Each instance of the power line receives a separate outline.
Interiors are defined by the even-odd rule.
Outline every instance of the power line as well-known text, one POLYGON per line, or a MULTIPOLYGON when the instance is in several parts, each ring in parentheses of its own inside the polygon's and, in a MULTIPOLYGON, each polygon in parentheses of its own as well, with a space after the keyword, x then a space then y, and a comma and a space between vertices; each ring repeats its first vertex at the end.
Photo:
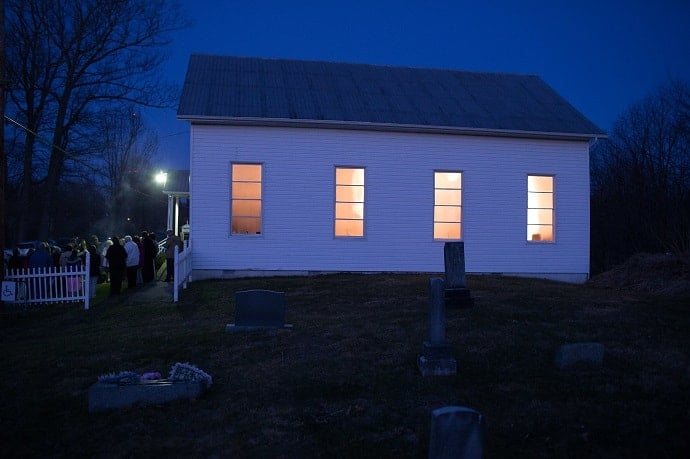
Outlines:
MULTIPOLYGON (((72 160, 76 162, 84 165, 92 170, 96 170, 96 168, 70 153, 61 147, 43 138, 37 133, 33 131, 19 122, 4 114, 4 119, 15 125, 34 136, 40 141, 45 144, 52 148, 55 148, 62 152, 72 160)), ((156 199, 155 197, 149 194, 143 192, 130 186, 130 189, 135 192, 147 197, 156 199)))
POLYGON ((28 133, 32 135, 38 140, 51 148, 57 149, 64 154, 71 160, 80 164, 92 170, 93 171, 97 170, 94 166, 86 162, 80 158, 72 154, 63 148, 46 139, 42 137, 36 132, 32 130, 18 121, 12 118, 5 114, 4 119, 13 124, 17 126, 28 133))
POLYGON ((38 140, 52 148, 55 148, 67 155, 71 156, 72 155, 61 147, 42 137, 36 132, 25 126, 18 121, 11 118, 5 114, 4 119, 15 125, 34 136, 38 140))

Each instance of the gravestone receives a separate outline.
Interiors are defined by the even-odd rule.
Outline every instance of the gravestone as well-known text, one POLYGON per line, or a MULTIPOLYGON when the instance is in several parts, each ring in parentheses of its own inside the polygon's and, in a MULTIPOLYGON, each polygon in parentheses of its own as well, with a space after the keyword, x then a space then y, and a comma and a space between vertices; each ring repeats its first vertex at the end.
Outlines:
POLYGON ((577 367, 581 367, 593 369, 598 369, 602 367, 604 354, 604 346, 600 343, 586 342, 580 343, 573 343, 560 346, 556 351, 554 358, 554 362, 557 368, 561 370, 577 367))
POLYGON ((428 340, 423 343, 423 350, 422 354, 418 359, 418 367, 423 376, 448 376, 457 374, 457 363, 451 352, 446 340, 445 315, 444 282, 442 278, 431 278, 429 284, 430 285, 429 330, 428 340))
POLYGON ((471 296, 470 291, 466 286, 465 260, 464 251, 464 242, 446 242, 444 245, 444 258, 446 285, 445 292, 446 306, 451 309, 458 308, 471 308, 474 304, 474 300, 471 296))
POLYGON ((103 411, 140 406, 156 405, 180 399, 195 399, 201 396, 212 384, 212 377, 208 374, 194 365, 178 362, 172 367, 168 378, 162 379, 159 372, 151 372, 140 375, 131 371, 105 375, 99 377, 97 382, 90 387, 88 393, 89 412, 103 411))
POLYGON ((135 384, 122 384, 98 382, 90 386, 88 393, 89 412, 105 411, 109 410, 127 408, 134 406, 144 406, 161 404, 180 399, 197 399, 202 395, 206 387, 204 383, 196 381, 192 382, 182 382, 166 380, 154 380, 152 381, 145 381, 135 384))
POLYGON ((470 408, 457 406, 448 406, 432 411, 429 458, 434 459, 467 458, 465 459, 482 458, 485 439, 485 428, 484 417, 478 412, 470 408))
POLYGON ((285 324, 285 308, 284 293, 267 290, 246 290, 235 293, 235 324, 226 324, 226 332, 262 330, 271 329, 292 328, 292 324, 285 324))

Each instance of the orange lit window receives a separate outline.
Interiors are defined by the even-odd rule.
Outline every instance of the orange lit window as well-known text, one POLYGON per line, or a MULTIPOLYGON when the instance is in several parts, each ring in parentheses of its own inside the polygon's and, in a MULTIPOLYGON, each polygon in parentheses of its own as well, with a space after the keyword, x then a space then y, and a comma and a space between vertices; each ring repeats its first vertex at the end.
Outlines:
POLYGON ((259 164, 232 164, 231 181, 231 234, 261 234, 262 216, 262 166, 259 164))
POLYGON ((335 211, 334 232, 335 236, 354 237, 362 237, 364 226, 364 168, 352 168, 336 167, 335 172, 335 211))
POLYGON ((528 175, 528 182, 527 223, 527 240, 537 242, 553 242, 554 238, 554 176, 528 175))
POLYGON ((434 190, 435 194, 434 205, 434 239, 446 239, 457 240, 461 239, 462 231, 462 176, 461 172, 437 172, 434 172, 434 190))

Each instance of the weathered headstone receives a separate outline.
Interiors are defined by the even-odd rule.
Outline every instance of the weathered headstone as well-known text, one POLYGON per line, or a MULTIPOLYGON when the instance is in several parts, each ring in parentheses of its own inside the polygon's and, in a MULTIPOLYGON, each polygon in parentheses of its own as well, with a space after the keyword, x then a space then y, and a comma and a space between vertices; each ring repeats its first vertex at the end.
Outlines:
POLYGON ((444 282, 442 278, 430 278, 430 284, 429 331, 428 340, 423 343, 423 353, 418 359, 418 366, 423 376, 440 376, 455 375, 457 372, 457 363, 451 352, 446 340, 445 315, 444 282))
POLYGON ((285 323, 285 308, 284 293, 267 290, 246 290, 235 293, 235 323, 226 325, 226 332, 259 330, 285 328, 291 328, 293 325, 285 323))
POLYGON ((474 300, 466 286, 465 258, 464 253, 464 242, 446 242, 444 245, 444 259, 446 283, 445 294, 446 303, 448 308, 468 308, 474 306, 474 300))
POLYGON ((470 408, 457 406, 448 406, 432 411, 429 459, 463 458, 467 459, 482 458, 485 439, 485 428, 484 417, 478 412, 470 408))
POLYGON ((574 367, 582 367, 594 369, 598 369, 602 367, 604 354, 604 347, 601 343, 589 342, 583 342, 581 343, 573 343, 560 346, 555 352, 554 361, 557 368, 561 370, 568 369, 574 367))

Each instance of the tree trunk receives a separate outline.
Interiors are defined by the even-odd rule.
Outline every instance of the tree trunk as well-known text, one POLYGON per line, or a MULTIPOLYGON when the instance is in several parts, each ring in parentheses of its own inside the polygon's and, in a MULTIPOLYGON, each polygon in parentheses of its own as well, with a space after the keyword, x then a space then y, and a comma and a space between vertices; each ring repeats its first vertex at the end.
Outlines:
MULTIPOLYGON (((5 98, 6 82, 5 62, 4 15, 4 1, 0 0, 0 121, 2 125, 0 128, 0 243, 4 249, 6 245, 6 232, 5 228, 6 220, 6 207, 5 203, 6 195, 5 191, 6 177, 6 158, 4 132, 5 98)), ((0 271, 0 281, 4 280, 4 262, 3 267, 0 271)))
POLYGON ((17 206, 20 209, 26 210, 19 214, 17 227, 15 230, 15 242, 19 242, 28 238, 28 230, 30 226, 30 219, 34 212, 32 212, 33 206, 32 198, 34 194, 34 183, 32 178, 33 166, 33 155, 35 143, 35 136, 30 132, 26 132, 23 159, 23 168, 22 179, 17 206))
MULTIPOLYGON (((47 240, 52 230, 51 225, 51 213, 53 206, 54 198, 58 192, 60 180, 64 166, 65 156, 64 149, 59 146, 66 144, 66 134, 62 125, 64 115, 61 110, 57 118, 53 137, 54 143, 51 148, 51 154, 47 177, 42 187, 39 219, 38 236, 39 240, 47 240)), ((80 196, 75 198, 82 199, 86 197, 80 196)))

